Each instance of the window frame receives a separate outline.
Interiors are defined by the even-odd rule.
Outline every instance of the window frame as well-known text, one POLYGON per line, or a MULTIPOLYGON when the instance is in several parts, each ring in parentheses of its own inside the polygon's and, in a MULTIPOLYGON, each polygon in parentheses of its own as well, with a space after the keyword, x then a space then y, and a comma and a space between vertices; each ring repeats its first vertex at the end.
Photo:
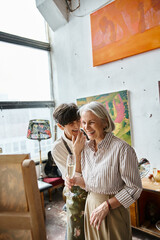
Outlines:
MULTIPOLYGON (((51 57, 51 47, 50 43, 35 40, 23 37, 21 37, 17 35, 15 35, 0 31, 0 41, 2 41, 8 43, 34 48, 47 51, 49 52, 50 72, 50 94, 52 101, 1 101, 0 104, 0 109, 9 109, 28 108, 51 108, 55 107, 55 104, 53 90, 53 81, 52 77, 53 75, 51 57)), ((48 36, 49 35, 49 31, 47 31, 48 36)), ((49 36, 48 39, 50 39, 49 36)))
MULTIPOLYGON (((50 95, 51 101, 0 101, 0 110, 6 109, 5 110, 13 109, 32 108, 49 108, 50 110, 50 115, 51 113, 55 106, 54 94, 53 85, 53 73, 51 55, 51 46, 50 42, 46 42, 40 41, 35 40, 4 32, 0 31, 0 41, 7 42, 5 43, 12 44, 20 45, 22 46, 34 48, 41 50, 48 51, 49 66, 49 70, 50 90, 50 95)), ((51 131, 54 132, 55 130, 53 124, 53 118, 51 118, 51 131)), ((47 29, 46 33, 48 36, 48 40, 50 41, 48 25, 47 24, 47 29)), ((52 134, 53 140, 54 141, 56 137, 56 135, 54 134, 52 134)))
POLYGON ((25 46, 34 48, 43 50, 47 51, 51 51, 51 48, 50 43, 44 42, 43 41, 39 41, 23 37, 21 37, 17 35, 10 34, 5 32, 0 31, 0 41, 2 41, 15 44, 25 46))

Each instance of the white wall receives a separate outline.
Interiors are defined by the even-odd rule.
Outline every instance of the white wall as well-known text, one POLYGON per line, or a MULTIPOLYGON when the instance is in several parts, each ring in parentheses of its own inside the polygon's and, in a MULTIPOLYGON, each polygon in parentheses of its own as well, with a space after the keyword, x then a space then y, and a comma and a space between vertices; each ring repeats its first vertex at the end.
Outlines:
POLYGON ((81 0, 81 7, 71 15, 68 23, 54 32, 50 31, 52 40, 53 54, 53 65, 54 89, 56 104, 58 105, 64 102, 76 102, 77 97, 78 98, 90 96, 122 90, 129 90, 129 103, 132 141, 132 145, 136 150, 138 158, 147 158, 151 163, 151 167, 156 167, 160 169, 160 105, 158 89, 158 81, 160 81, 160 49, 150 51, 134 56, 96 67, 92 67, 92 52, 91 43, 90 20, 90 12, 106 2, 107 1, 85 0, 81 0), (82 17, 75 17, 75 15, 85 15, 82 17))

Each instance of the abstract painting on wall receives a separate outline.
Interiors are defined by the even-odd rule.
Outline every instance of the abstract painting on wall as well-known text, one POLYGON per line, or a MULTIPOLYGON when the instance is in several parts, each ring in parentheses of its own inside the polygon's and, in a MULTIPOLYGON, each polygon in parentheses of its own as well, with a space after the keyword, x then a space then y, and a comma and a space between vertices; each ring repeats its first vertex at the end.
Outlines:
POLYGON ((93 66, 96 66, 110 62, 127 57, 144 52, 155 49, 160 47, 160 0, 115 0, 115 1, 98 10, 90 15, 91 23, 92 50, 93 58, 93 66))
POLYGON ((116 127, 113 133, 116 136, 124 140, 129 144, 131 145, 131 141, 130 122, 129 118, 128 99, 128 94, 127 90, 123 90, 125 91, 121 91, 110 93, 99 95, 88 97, 77 99, 77 104, 79 108, 81 106, 92 101, 97 101, 102 103, 106 107, 110 114, 112 119, 114 122, 116 127))

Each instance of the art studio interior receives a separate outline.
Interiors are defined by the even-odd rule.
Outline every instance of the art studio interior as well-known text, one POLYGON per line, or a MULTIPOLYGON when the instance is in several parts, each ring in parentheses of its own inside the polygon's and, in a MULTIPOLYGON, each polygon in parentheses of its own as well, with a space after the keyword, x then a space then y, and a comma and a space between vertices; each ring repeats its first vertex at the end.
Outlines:
POLYGON ((0 75, 1 79, 0 96, 0 230, 0 240, 51 240, 55 239, 59 240, 66 239, 67 214, 66 209, 66 199, 64 192, 65 181, 62 176, 52 176, 46 171, 56 165, 51 153, 55 142, 63 135, 53 116, 54 110, 60 105, 74 103, 80 108, 84 105, 93 101, 102 103, 109 113, 115 125, 114 135, 126 142, 135 150, 139 163, 144 162, 139 169, 143 188, 140 197, 129 207, 133 240, 139 240, 144 239, 149 240, 160 239, 160 48, 160 1, 151 0, 45 0, 23 1, 19 0, 1 2, 0 17, 0 75), (53 161, 48 168, 49 161, 53 161))

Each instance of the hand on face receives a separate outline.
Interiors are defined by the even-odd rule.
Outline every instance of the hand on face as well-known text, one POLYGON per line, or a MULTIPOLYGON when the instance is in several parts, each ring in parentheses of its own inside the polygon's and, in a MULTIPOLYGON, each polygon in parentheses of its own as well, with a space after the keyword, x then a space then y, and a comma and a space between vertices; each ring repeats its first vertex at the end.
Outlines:
POLYGON ((60 128, 60 129, 64 130, 65 135, 68 139, 72 140, 72 136, 74 136, 76 138, 78 134, 80 127, 80 120, 76 120, 72 122, 67 124, 68 125, 63 126, 59 124, 57 124, 60 128))
POLYGON ((100 227, 102 221, 107 215, 109 211, 108 206, 106 202, 103 202, 102 204, 95 209, 94 210, 91 214, 90 217, 90 224, 94 226, 95 227, 97 226, 99 231, 100 227))
POLYGON ((73 149, 74 154, 77 156, 78 156, 80 155, 82 150, 83 150, 86 140, 86 136, 79 130, 77 137, 76 137, 72 135, 73 149))

